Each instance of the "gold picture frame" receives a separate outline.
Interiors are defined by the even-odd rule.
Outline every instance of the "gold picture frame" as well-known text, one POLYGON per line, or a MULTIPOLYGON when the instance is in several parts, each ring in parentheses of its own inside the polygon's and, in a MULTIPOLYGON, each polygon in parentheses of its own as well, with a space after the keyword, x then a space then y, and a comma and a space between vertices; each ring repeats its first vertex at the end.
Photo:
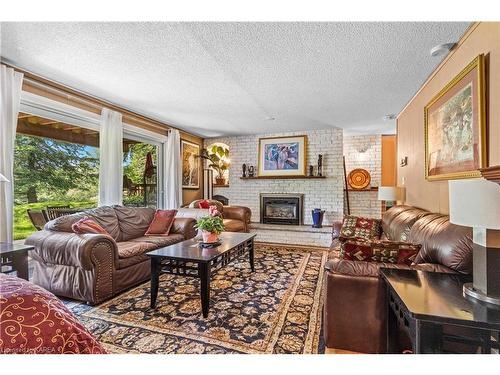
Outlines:
POLYGON ((472 61, 437 94, 424 108, 425 165, 425 178, 429 181, 481 177, 479 169, 487 166, 486 114, 485 68, 484 55, 480 54, 472 61))
POLYGON ((307 135, 301 135, 299 136, 286 136, 259 138, 258 159, 258 176, 261 177, 284 177, 301 177, 306 176, 307 154, 307 135))
POLYGON ((199 157, 200 153, 200 145, 183 139, 181 139, 181 150, 182 172, 182 189, 200 189, 200 180, 201 162, 199 157))

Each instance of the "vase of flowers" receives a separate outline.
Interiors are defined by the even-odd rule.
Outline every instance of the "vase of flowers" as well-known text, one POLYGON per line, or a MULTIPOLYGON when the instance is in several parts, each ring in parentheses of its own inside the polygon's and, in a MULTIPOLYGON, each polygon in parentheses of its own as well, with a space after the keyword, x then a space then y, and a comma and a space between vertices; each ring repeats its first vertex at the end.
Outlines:
POLYGON ((205 216, 198 219, 196 224, 196 228, 202 231, 203 243, 215 243, 219 241, 219 234, 224 230, 224 226, 222 217, 216 206, 213 205, 209 207, 209 212, 208 216, 205 216))

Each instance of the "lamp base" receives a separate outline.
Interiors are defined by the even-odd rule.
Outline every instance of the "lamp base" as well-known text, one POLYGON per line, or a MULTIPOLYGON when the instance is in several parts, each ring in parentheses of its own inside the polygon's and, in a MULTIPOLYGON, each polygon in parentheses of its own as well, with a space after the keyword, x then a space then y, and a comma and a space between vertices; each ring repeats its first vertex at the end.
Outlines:
POLYGON ((491 297, 477 289, 474 288, 473 283, 465 283, 463 286, 463 291, 464 295, 466 295, 478 300, 491 304, 498 305, 500 305, 500 297, 491 297))

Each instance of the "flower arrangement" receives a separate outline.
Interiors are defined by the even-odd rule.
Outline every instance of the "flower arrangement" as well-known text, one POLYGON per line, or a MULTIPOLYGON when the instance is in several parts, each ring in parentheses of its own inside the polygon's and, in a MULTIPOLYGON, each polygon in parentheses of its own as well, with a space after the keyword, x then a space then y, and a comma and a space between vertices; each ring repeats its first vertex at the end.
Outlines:
POLYGON ((209 215, 202 217, 198 219, 196 224, 196 228, 202 230, 203 242, 206 243, 214 243, 219 241, 218 235, 224 230, 224 226, 222 217, 216 206, 213 205, 209 207, 209 215))

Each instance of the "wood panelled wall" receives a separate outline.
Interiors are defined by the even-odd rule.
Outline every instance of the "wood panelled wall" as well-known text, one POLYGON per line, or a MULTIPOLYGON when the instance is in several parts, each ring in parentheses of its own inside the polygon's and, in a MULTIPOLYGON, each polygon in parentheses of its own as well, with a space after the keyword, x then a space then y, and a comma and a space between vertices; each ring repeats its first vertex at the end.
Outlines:
MULTIPOLYGON (((38 76, 26 71, 13 67, 24 74, 23 91, 29 92, 38 95, 94 113, 100 114, 103 106, 123 114, 123 122, 137 127, 143 129, 165 135, 169 129, 174 127, 162 122, 150 118, 94 97, 59 84, 38 76)), ((203 172, 200 173, 200 189, 183 189, 183 204, 187 204, 194 200, 202 197, 203 191, 203 172)), ((197 144, 203 147, 203 138, 187 132, 180 130, 180 134, 181 138, 197 144)), ((202 163, 200 158, 200 172, 202 163)))
POLYGON ((480 54, 484 54, 486 58, 488 145, 489 166, 500 164, 500 22, 483 22, 472 25, 455 48, 438 67, 399 115, 397 120, 398 160, 408 155, 408 165, 404 167, 398 167, 398 185, 406 185, 406 204, 414 205, 435 212, 447 214, 449 210, 448 195, 448 181, 429 181, 425 180, 424 129, 424 107, 440 90, 476 57, 480 54))

